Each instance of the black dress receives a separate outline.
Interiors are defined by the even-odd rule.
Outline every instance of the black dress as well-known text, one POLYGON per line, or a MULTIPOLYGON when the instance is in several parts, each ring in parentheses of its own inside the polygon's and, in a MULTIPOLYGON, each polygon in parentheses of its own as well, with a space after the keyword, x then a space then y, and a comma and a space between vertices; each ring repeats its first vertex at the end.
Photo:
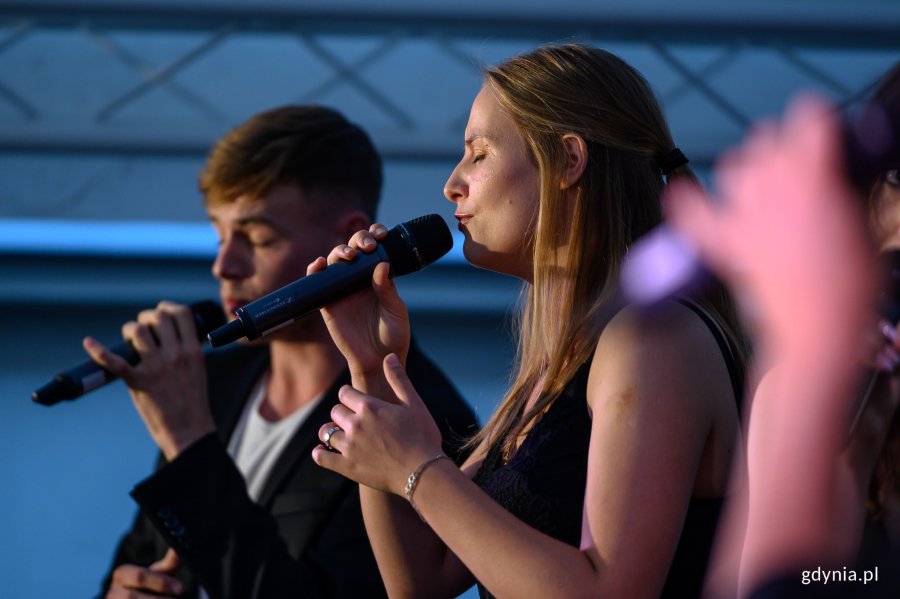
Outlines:
MULTIPOLYGON (((473 481, 502 506, 528 525, 550 536, 576 547, 580 546, 583 507, 587 475, 588 448, 590 443, 591 421, 587 401, 587 380, 591 363, 590 358, 579 370, 542 417, 538 420, 510 460, 505 465, 502 461, 502 440, 491 447, 473 481)), ((665 599, 687 599, 700 596, 716 527, 723 503, 722 498, 691 498, 681 536, 661 596, 665 599)), ((685 303, 703 319, 715 337, 725 357, 735 394, 739 398, 743 385, 741 368, 735 363, 730 346, 706 314, 696 305, 685 303)), ((479 582, 478 588, 481 599, 493 597, 479 582)))

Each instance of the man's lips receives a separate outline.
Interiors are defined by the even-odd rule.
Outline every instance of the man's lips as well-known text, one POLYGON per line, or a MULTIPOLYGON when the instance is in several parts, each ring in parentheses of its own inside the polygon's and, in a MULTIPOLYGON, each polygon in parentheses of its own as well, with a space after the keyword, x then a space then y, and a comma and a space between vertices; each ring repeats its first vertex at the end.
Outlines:
POLYGON ((460 225, 462 225, 466 224, 470 219, 471 221, 472 215, 470 214, 466 214, 458 213, 454 215, 455 217, 458 221, 460 225))

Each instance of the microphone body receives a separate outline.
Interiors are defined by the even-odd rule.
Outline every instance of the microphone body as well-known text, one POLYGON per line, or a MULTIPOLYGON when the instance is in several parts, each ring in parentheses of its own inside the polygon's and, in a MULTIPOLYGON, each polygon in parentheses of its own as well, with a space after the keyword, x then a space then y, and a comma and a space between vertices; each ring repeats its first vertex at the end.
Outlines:
MULTIPOLYGON (((119 378, 90 359, 73 368, 56 374, 51 381, 33 392, 32 399, 35 403, 50 406, 65 400, 73 400, 119 378)), ((199 340, 203 340, 210 331, 222 325, 225 321, 224 313, 217 303, 208 300, 195 303, 190 305, 199 340)), ((132 366, 140 363, 140 355, 129 342, 123 342, 110 348, 111 352, 123 358, 132 366)))
POLYGON ((375 267, 382 262, 389 262, 391 269, 390 276, 398 276, 419 270, 447 253, 452 246, 452 235, 440 215, 432 214, 399 224, 393 228, 372 253, 359 252, 352 261, 332 264, 322 271, 308 275, 239 308, 234 312, 238 318, 209 333, 209 341, 213 347, 220 347, 244 337, 253 340, 290 324, 303 316, 335 301, 371 286, 371 280, 375 267))

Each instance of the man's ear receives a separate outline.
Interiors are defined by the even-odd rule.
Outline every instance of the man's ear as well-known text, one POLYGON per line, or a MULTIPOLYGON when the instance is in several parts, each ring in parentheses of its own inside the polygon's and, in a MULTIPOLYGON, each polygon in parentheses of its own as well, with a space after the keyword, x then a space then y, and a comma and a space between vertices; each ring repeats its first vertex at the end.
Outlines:
POLYGON ((577 184, 581 177, 586 167, 588 156, 588 152, 586 144, 584 140, 580 135, 573 133, 568 133, 563 136, 562 140, 565 148, 567 158, 566 165, 560 184, 560 189, 567 189, 577 184))
POLYGON ((356 232, 362 230, 368 230, 372 223, 366 213, 361 210, 351 210, 342 214, 338 219, 336 223, 336 230, 341 239, 340 243, 345 243, 356 232))

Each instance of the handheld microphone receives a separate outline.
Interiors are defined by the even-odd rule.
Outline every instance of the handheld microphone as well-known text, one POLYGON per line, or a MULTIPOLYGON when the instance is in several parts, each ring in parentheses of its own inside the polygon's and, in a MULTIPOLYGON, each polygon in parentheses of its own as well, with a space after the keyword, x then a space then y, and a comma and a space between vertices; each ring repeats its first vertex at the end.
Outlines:
POLYGON ((353 293, 369 287, 374 269, 381 261, 390 263, 390 277, 403 275, 416 271, 430 264, 448 252, 452 246, 452 236, 443 218, 436 214, 430 214, 400 224, 391 229, 386 237, 379 241, 376 250, 370 253, 359 252, 352 261, 332 264, 322 271, 305 276, 236 310, 237 319, 209 333, 209 341, 213 347, 220 347, 244 337, 253 340, 289 324, 307 314, 353 293))
MULTIPOLYGON (((117 377, 92 360, 88 360, 73 368, 56 374, 51 381, 32 393, 32 400, 37 403, 49 406, 65 400, 73 400, 89 392, 117 379, 117 377)), ((215 302, 207 300, 191 304, 190 306, 199 339, 203 339, 212 330, 222 325, 225 321, 225 316, 221 307, 215 302)), ((134 365, 140 362, 140 355, 129 342, 124 342, 110 348, 111 352, 124 358, 129 364, 134 365)))

